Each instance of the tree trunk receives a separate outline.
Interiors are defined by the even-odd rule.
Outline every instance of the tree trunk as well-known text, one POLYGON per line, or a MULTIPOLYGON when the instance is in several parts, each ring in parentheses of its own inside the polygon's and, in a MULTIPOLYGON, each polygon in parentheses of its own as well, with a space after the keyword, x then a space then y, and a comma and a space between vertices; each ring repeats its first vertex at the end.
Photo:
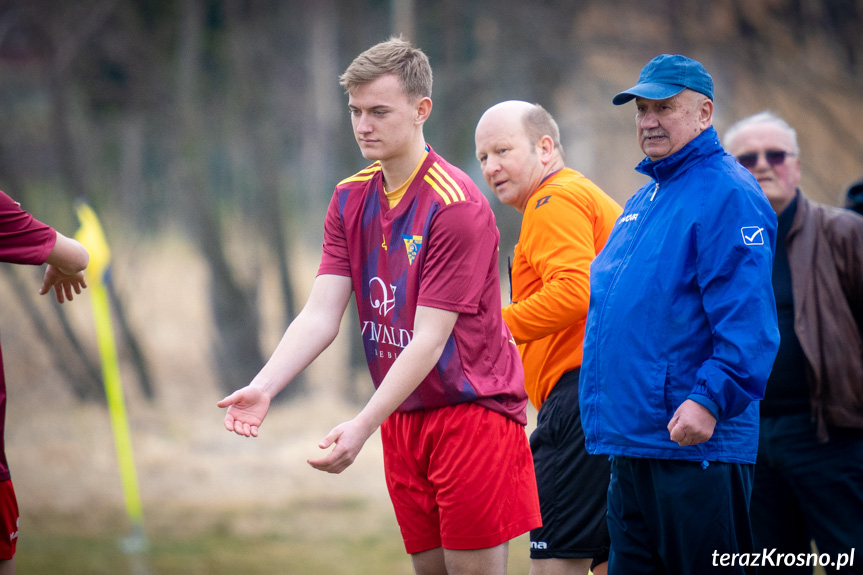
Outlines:
POLYGON ((216 329, 213 353, 216 360, 220 386, 223 392, 228 393, 247 384, 262 366, 264 361, 259 344, 259 320, 255 302, 255 293, 242 287, 237 281, 224 251, 224 237, 218 217, 217 204, 205 171, 206 154, 205 143, 211 140, 205 128, 202 113, 205 108, 200 95, 200 63, 203 10, 200 0, 183 0, 181 10, 182 21, 177 64, 178 84, 177 98, 180 153, 177 166, 181 192, 187 196, 189 210, 188 219, 193 225, 196 240, 210 268, 210 301, 216 329))

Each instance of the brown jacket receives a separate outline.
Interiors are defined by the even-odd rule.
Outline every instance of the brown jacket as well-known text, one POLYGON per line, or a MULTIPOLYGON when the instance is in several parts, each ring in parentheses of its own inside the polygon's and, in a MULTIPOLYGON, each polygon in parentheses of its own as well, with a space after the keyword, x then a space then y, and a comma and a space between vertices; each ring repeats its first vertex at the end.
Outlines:
POLYGON ((813 419, 816 423, 820 442, 829 440, 828 426, 863 428, 863 217, 851 211, 819 204, 809 200, 798 190, 798 208, 786 239, 795 309, 795 330, 809 365, 808 376, 813 419))

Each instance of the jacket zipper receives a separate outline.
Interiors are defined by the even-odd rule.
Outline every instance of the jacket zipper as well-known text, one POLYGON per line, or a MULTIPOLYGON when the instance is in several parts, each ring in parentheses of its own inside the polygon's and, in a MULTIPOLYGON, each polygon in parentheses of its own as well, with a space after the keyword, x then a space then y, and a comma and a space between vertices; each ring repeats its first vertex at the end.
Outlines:
MULTIPOLYGON (((651 198, 643 217, 639 214, 639 223, 635 233, 632 236, 626 251, 621 261, 626 261, 631 251, 631 247, 639 236, 641 228, 653 204, 652 203, 659 189, 659 183, 656 182, 651 198)), ((604 327, 604 317, 608 302, 608 297, 607 295, 600 312, 600 317, 598 321, 598 325, 604 327)), ((619 276, 622 264, 616 270, 607 290, 610 293, 616 284, 619 276)), ((597 377, 596 379, 600 388, 602 387, 601 378, 597 377)), ((598 363, 594 369, 598 372, 600 368, 598 363)), ((598 424, 598 420, 595 426, 595 434, 598 424)))

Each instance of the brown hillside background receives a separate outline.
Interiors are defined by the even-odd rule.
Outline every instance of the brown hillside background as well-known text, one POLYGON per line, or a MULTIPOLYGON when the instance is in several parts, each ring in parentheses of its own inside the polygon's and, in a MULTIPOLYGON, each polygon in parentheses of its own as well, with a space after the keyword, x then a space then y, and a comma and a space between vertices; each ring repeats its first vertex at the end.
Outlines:
MULTIPOLYGON (((377 433, 354 465, 339 477, 320 474, 304 463, 330 428, 354 415, 371 392, 348 313, 339 340, 307 372, 288 399, 274 406, 257 439, 244 439, 225 432, 216 401, 252 378, 306 298, 320 257, 321 221, 334 184, 365 165, 352 139, 345 98, 336 79, 357 53, 394 33, 403 33, 429 54, 435 74, 434 109, 425 131, 428 143, 484 186, 473 153, 473 128, 488 106, 507 98, 540 102, 559 120, 569 163, 623 203, 644 180, 632 169, 642 158, 635 139, 634 106, 611 106, 612 95, 633 85, 643 64, 660 52, 682 53, 703 61, 716 83, 715 124, 721 136, 734 120, 769 108, 789 121, 799 132, 804 192, 820 201, 839 206, 846 187, 863 174, 863 0, 662 0, 497 0, 268 2, 264 0, 0 0, 0 188, 40 219, 68 236, 76 231, 75 202, 84 198, 100 215, 112 250, 112 308, 146 525, 155 531, 180 517, 207 523, 214 509, 228 509, 231 533, 254 533, 261 507, 320 504, 325 520, 340 521, 338 505, 327 511, 327 502, 360 501, 381 512, 359 526, 398 539, 384 487, 377 433)), ((78 532, 111 517, 119 537, 128 531, 111 428, 102 392, 90 297, 86 293, 60 308, 49 298, 36 296, 42 270, 6 267, 0 271, 0 329, 8 388, 6 448, 22 511, 22 539, 29 525, 56 524, 78 532)), ((501 228, 501 260, 510 254, 518 232, 518 214, 490 198, 501 228)))

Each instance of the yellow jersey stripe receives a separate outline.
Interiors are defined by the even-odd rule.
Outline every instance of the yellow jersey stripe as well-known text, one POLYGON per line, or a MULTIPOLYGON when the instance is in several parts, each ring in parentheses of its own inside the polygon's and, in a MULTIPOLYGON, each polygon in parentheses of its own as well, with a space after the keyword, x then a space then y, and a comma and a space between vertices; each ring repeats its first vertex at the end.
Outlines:
POLYGON ((424 175, 424 180, 435 189, 435 190, 442 198, 446 205, 448 205, 453 202, 448 195, 440 188, 435 180, 431 178, 429 174, 424 175))
POLYGON ((455 182, 449 174, 442 169, 435 163, 435 165, 440 173, 450 182, 451 186, 451 190, 455 190, 458 195, 459 200, 465 201, 465 197, 463 191, 459 185, 455 182))
MULTIPOLYGON (((449 200, 453 201, 458 201, 458 197, 438 172, 435 168, 438 168, 437 164, 434 164, 430 167, 426 179, 434 178, 435 183, 434 185, 440 195, 447 194, 449 200)), ((445 201, 448 205, 450 201, 445 201)))
POLYGON ((440 187, 444 189, 452 201, 459 201, 458 195, 457 195, 446 181, 441 174, 442 170, 438 164, 434 163, 429 169, 428 174, 435 179, 440 187))
POLYGON ((437 181, 441 188, 445 189, 453 201, 464 201, 465 197, 462 191, 452 178, 447 174, 442 169, 436 162, 429 170, 429 174, 437 181))
POLYGON ((379 163, 376 163, 345 179, 338 183, 339 186, 346 183, 371 180, 377 173, 381 171, 381 167, 379 163))

